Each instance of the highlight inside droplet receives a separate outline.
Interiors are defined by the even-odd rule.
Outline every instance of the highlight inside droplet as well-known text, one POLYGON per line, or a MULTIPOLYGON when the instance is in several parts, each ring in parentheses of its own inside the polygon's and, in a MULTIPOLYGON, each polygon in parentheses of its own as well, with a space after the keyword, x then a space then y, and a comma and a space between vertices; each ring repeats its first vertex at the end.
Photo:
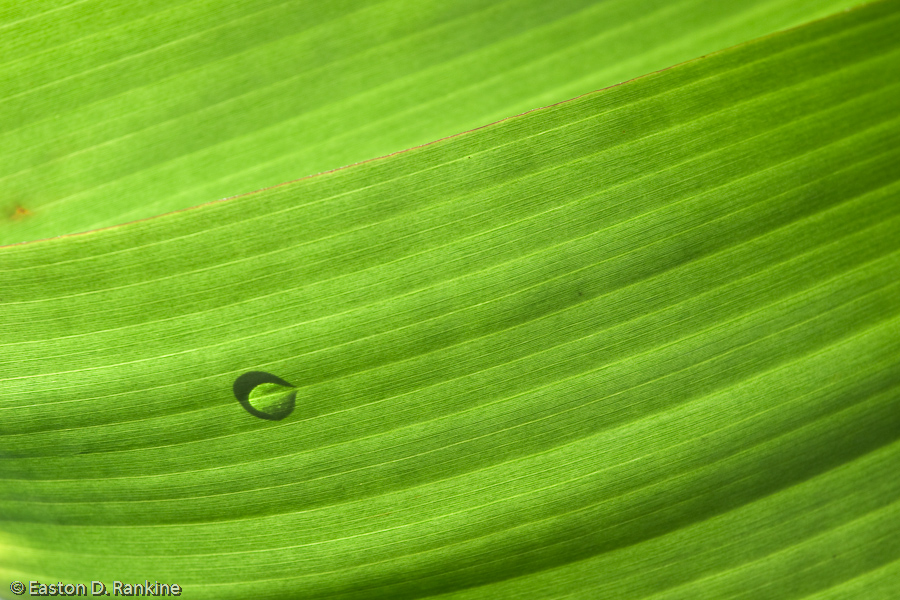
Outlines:
POLYGON ((288 416, 293 411, 296 399, 296 389, 288 382, 270 373, 253 371, 244 374, 237 378, 233 387, 235 396, 247 412, 257 417, 269 420, 280 420, 288 416))
POLYGON ((285 410, 290 410, 289 405, 293 404, 292 397, 296 394, 291 387, 287 387, 272 383, 265 383, 256 387, 250 392, 249 397, 250 404, 256 409, 269 414, 277 414, 284 413, 285 410))

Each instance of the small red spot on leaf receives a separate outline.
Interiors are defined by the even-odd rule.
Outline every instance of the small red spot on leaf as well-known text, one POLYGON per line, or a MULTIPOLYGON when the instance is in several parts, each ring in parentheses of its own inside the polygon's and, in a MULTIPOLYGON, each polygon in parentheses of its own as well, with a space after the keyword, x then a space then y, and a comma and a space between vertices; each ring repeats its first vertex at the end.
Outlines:
POLYGON ((28 217, 32 214, 28 209, 20 205, 14 209, 11 219, 18 220, 28 217))

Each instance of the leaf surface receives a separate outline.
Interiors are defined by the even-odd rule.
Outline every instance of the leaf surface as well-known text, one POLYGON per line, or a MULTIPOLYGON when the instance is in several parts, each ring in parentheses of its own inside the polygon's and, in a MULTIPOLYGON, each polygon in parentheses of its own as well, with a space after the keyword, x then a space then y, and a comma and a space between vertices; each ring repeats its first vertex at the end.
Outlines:
POLYGON ((900 106, 900 2, 878 2, 601 91, 402 153, 218 203, 91 233, 0 248, 0 576, 7 580, 177 582, 189 598, 893 598, 900 590, 900 279, 900 106), (233 395, 234 381, 247 372, 268 372, 297 388, 295 409, 280 421, 255 418, 233 395))
POLYGON ((752 0, 740 2, 709 2, 705 0, 508 0, 503 2, 410 0, 344 0, 327 2, 255 0, 227 3, 210 0, 15 2, 0 3, 0 245, 115 225, 251 191, 405 149, 614 84, 857 4, 851 0, 752 0))

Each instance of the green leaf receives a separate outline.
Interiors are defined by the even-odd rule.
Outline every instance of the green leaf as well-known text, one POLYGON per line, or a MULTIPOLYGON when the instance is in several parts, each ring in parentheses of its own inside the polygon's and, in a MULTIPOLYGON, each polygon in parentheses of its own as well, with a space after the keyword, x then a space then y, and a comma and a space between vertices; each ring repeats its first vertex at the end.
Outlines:
POLYGON ((115 225, 247 192, 401 150, 607 86, 851 6, 855 0, 747 0, 740 2, 710 2, 706 0, 516 0, 488 3, 478 0, 305 1, 247 0, 229 3, 208 0, 60 1, 53 11, 46 2, 6 1, 0 9, 0 245, 115 225))
POLYGON ((109 229, 0 248, 0 578, 25 581, 179 583, 186 598, 780 598, 894 598, 900 591, 900 246, 900 80, 900 1, 874 3, 601 91, 398 154, 229 200, 109 229), (278 421, 255 417, 238 402, 240 378, 260 371, 245 382, 295 387, 295 410, 278 421))

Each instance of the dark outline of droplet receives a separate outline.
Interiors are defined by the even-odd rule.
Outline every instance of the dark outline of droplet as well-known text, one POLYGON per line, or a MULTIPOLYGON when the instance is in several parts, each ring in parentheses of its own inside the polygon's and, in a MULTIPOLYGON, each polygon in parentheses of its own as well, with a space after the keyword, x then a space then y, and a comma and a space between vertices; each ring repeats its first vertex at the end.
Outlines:
POLYGON ((272 383, 293 388, 296 387, 288 382, 270 373, 258 371, 252 371, 243 374, 236 379, 233 385, 233 391, 235 396, 244 409, 254 416, 268 420, 279 421, 290 415, 294 411, 296 396, 296 392, 292 392, 288 400, 289 408, 285 414, 281 416, 275 416, 258 410, 252 406, 249 399, 249 395, 252 390, 258 386, 265 383, 272 383))

